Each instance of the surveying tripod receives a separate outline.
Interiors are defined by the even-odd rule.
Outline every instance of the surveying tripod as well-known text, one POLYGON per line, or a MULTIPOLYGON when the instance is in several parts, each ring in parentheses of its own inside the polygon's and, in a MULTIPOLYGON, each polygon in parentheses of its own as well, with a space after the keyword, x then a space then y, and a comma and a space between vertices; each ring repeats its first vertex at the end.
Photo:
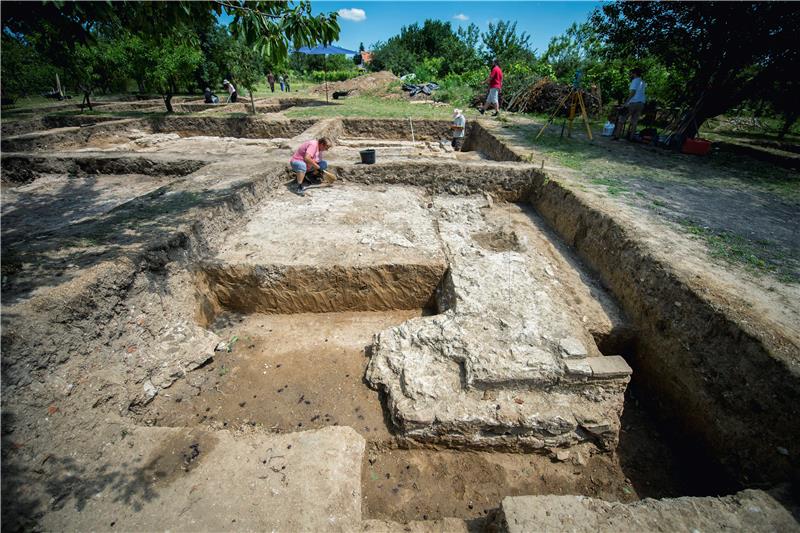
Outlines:
POLYGON ((575 75, 572 88, 557 105, 545 124, 541 128, 535 139, 536 140, 540 137, 547 127, 553 122, 556 117, 565 107, 569 100, 569 107, 567 115, 562 125, 560 137, 564 137, 565 126, 567 130, 567 136, 571 137, 573 122, 576 115, 577 108, 580 107, 581 116, 587 131, 588 139, 593 139, 583 96, 584 92, 580 87, 582 74, 579 69, 575 75))

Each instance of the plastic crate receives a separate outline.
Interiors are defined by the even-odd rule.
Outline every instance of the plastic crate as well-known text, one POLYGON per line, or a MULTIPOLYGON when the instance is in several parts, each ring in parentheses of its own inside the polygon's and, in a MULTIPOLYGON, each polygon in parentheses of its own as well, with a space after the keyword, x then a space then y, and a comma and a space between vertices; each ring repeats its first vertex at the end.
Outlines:
POLYGON ((687 154, 702 155, 707 155, 711 148, 711 142, 707 140, 698 138, 690 139, 692 138, 687 138, 682 145, 682 152, 687 154))

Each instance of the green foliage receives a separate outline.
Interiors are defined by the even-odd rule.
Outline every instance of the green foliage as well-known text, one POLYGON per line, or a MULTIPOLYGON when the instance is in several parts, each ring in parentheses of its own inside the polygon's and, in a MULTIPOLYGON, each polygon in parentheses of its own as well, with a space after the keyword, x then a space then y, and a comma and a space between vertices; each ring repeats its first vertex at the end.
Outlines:
POLYGON ((408 50, 399 44, 395 37, 389 39, 386 43, 379 42, 374 45, 373 59, 370 65, 371 69, 377 71, 388 70, 399 76, 407 74, 412 72, 417 62, 416 57, 408 50))
POLYGON ((211 27, 198 29, 197 34, 202 58, 195 72, 195 80, 198 88, 203 89, 207 86, 212 87, 218 86, 224 78, 233 77, 228 65, 232 48, 237 47, 237 43, 226 28, 215 23, 211 27))
POLYGON ((2 33, 2 73, 0 79, 0 92, 3 98, 15 98, 48 91, 55 87, 55 76, 58 70, 44 59, 33 46, 24 43, 8 34, 2 33))
MULTIPOLYGON (((521 89, 530 85, 543 77, 542 72, 549 73, 550 68, 543 68, 541 63, 532 64, 525 62, 516 62, 510 64, 503 68, 504 76, 503 88, 501 95, 502 99, 506 102, 521 89)), ((485 92, 485 84, 483 89, 485 92)))
MULTIPOLYGON (((239 85, 239 87, 247 89, 251 97, 256 85, 260 82, 263 77, 264 66, 261 56, 252 48, 248 46, 243 41, 239 40, 232 43, 227 54, 231 72, 231 76, 234 86, 239 85)), ((251 100, 251 110, 255 115, 255 103, 251 100)))
POLYGON ((140 36, 126 32, 120 32, 115 38, 116 44, 121 50, 125 61, 124 72, 128 77, 133 79, 140 93, 146 92, 145 79, 147 72, 150 67, 150 60, 146 43, 140 36))
POLYGON ((322 71, 326 69, 329 71, 357 71, 356 66, 347 56, 335 54, 326 56, 322 55, 312 55, 295 52, 290 56, 289 66, 296 72, 305 74, 314 71, 322 71))
POLYGON ((532 63, 535 59, 535 54, 530 48, 530 36, 525 32, 517 33, 517 22, 501 21, 496 23, 489 22, 487 31, 481 34, 484 50, 484 58, 488 61, 497 58, 502 66, 517 62, 527 62, 532 63))
POLYGON ((146 82, 165 97, 165 103, 168 111, 172 111, 170 102, 172 95, 176 94, 180 87, 186 87, 193 82, 194 73, 203 58, 198 48, 189 44, 179 35, 166 37, 160 43, 152 43, 148 48, 148 57, 150 66, 146 75, 146 82))
POLYGON ((278 64, 287 60, 290 43, 296 47, 305 46, 312 46, 318 43, 330 43, 339 38, 338 14, 334 12, 326 14, 313 15, 310 1, 302 1, 295 3, 283 1, 262 1, 248 2, 246 6, 231 1, 221 0, 226 12, 235 16, 231 24, 234 37, 241 37, 271 64, 278 64))
POLYGON ((201 85, 215 81, 223 73, 218 59, 220 50, 229 44, 230 35, 217 27, 217 20, 222 14, 234 17, 229 27, 233 37, 240 40, 274 65, 285 65, 290 44, 297 46, 329 43, 338 38, 339 32, 336 13, 313 15, 310 2, 260 1, 242 3, 231 0, 180 1, 172 2, 10 2, 3 5, 3 31, 31 44, 41 57, 47 57, 55 67, 69 70, 84 88, 111 83, 122 72, 128 71, 142 91, 147 83, 169 95, 179 86, 187 86, 190 78, 201 85), (102 38, 113 37, 104 48, 102 38), (128 60, 120 63, 120 55, 128 60), (189 72, 177 71, 189 67, 189 72))
POLYGON ((439 73, 443 70, 445 59, 441 57, 424 58, 423 61, 416 66, 414 73, 415 74, 417 83, 424 83, 432 81, 437 81, 439 78, 439 73))
POLYGON ((668 66, 667 83, 675 90, 673 101, 691 109, 681 125, 689 136, 694 135, 704 121, 732 109, 746 100, 771 97, 761 92, 761 88, 795 78, 800 64, 796 28, 800 26, 800 12, 790 2, 713 2, 618 2, 606 4, 593 16, 592 21, 605 44, 604 54, 609 59, 644 61, 653 58, 659 65, 668 66))
POLYGON ((335 70, 333 71, 326 71, 313 71, 309 73, 308 78, 312 81, 319 83, 323 82, 327 79, 328 82, 342 81, 357 77, 360 73, 356 70, 335 70))
POLYGON ((477 68, 481 62, 474 47, 470 45, 477 29, 454 32, 450 23, 436 20, 426 20, 422 26, 415 24, 402 27, 400 34, 390 38, 385 42, 376 43, 373 47, 373 58, 371 66, 372 70, 389 70, 398 75, 415 73, 419 67, 427 70, 422 71, 430 81, 444 77, 451 72, 460 73, 477 68), (430 63, 425 67, 424 60, 433 60, 437 58, 445 58, 434 72, 431 68, 435 65, 430 63))
POLYGON ((464 107, 468 107, 470 105, 474 95, 485 87, 484 83, 487 76, 485 69, 477 69, 461 74, 450 73, 439 82, 441 89, 434 94, 440 100, 464 107))
POLYGON ((602 44, 592 25, 585 23, 580 25, 573 23, 562 35, 551 38, 549 45, 542 58, 552 66, 556 79, 563 82, 571 81, 576 70, 580 69, 585 72, 601 61, 602 44))

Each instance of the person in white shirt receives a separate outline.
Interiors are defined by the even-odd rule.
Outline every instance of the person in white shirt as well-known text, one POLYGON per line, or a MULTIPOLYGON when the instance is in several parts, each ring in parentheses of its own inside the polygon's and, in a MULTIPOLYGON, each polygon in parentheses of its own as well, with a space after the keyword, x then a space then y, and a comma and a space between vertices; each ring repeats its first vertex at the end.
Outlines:
POLYGON ((453 132, 453 136, 451 145, 455 151, 461 151, 464 142, 466 125, 466 120, 461 109, 454 109, 453 114, 453 122, 450 128, 453 132))
POLYGON ((228 102, 234 103, 237 101, 238 95, 235 86, 226 79, 223 82, 223 86, 228 90, 229 94, 228 102))
POLYGON ((646 100, 645 89, 646 91, 646 83, 642 78, 642 71, 638 68, 633 68, 630 73, 631 81, 629 88, 629 95, 624 108, 617 120, 612 139, 618 140, 626 122, 630 116, 630 126, 628 132, 627 139, 630 140, 635 133, 639 118, 643 110, 646 100))

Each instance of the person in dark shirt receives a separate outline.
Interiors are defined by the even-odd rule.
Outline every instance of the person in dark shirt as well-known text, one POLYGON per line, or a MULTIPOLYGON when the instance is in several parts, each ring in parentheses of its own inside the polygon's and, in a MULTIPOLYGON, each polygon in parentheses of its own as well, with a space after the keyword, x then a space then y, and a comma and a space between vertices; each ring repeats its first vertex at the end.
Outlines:
POLYGON ((204 102, 207 104, 214 104, 219 102, 219 101, 218 97, 214 94, 212 92, 210 88, 206 87, 204 91, 204 102))

